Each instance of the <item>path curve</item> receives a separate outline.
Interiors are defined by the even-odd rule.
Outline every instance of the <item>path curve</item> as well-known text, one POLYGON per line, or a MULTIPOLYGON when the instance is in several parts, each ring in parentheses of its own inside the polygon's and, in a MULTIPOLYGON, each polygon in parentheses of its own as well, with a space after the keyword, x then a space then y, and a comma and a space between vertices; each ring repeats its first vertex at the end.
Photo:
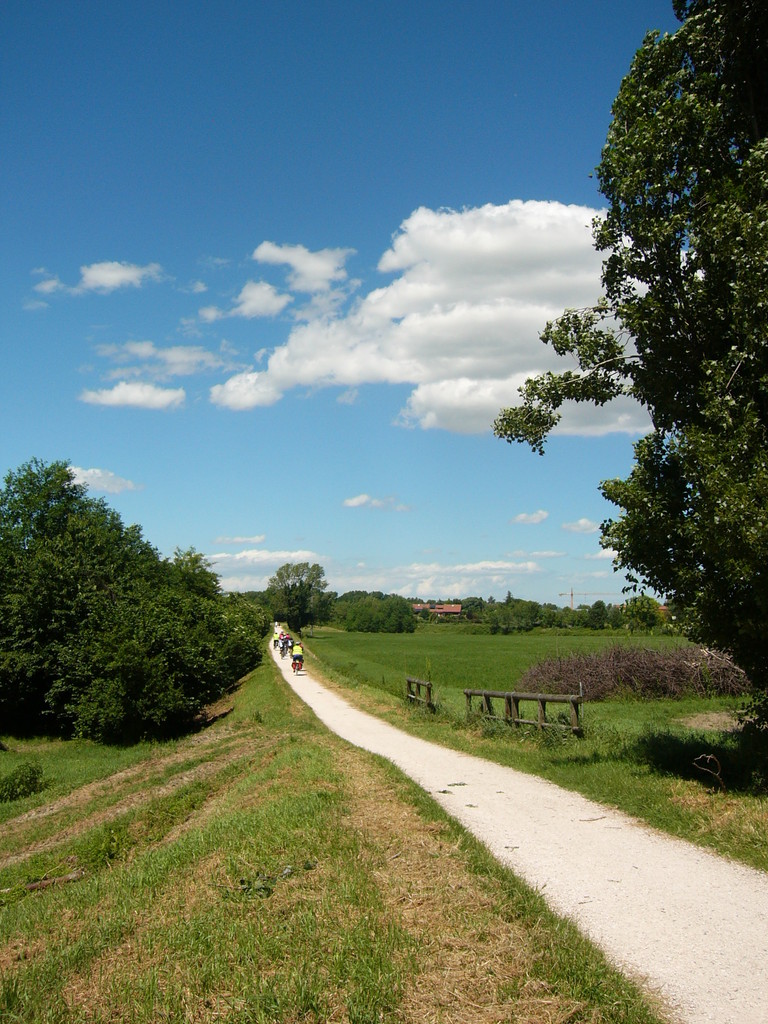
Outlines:
POLYGON ((272 652, 286 681, 327 727, 350 743, 389 759, 489 848, 494 856, 539 891, 555 911, 569 918, 621 969, 647 985, 686 1024, 765 1024, 768 1020, 768 875, 650 829, 630 817, 533 776, 414 737, 349 704, 304 671, 294 677, 289 661, 272 652))

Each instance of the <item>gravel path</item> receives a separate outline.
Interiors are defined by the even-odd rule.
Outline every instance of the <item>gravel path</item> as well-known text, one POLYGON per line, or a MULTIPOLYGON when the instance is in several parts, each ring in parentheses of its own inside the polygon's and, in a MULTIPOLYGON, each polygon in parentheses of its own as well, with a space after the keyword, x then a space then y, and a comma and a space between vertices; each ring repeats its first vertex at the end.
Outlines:
POLYGON ((674 1018, 689 1024, 768 1024, 768 875, 654 831, 623 814, 534 777, 411 736, 345 702, 304 672, 294 677, 287 659, 283 661, 275 659, 288 683, 326 726, 354 745, 386 757, 428 792, 441 806, 486 845, 497 859, 542 893, 553 910, 569 918, 625 972, 646 985, 663 1000, 674 1018))

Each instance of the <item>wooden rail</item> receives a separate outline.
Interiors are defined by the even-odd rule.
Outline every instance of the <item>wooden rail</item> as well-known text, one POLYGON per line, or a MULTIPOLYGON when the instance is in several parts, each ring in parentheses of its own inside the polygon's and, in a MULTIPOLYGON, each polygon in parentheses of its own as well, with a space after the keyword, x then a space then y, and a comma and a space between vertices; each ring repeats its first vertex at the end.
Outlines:
POLYGON ((530 693, 511 691, 498 691, 475 689, 465 689, 467 716, 471 714, 473 697, 481 698, 484 715, 506 721, 517 726, 525 724, 535 725, 540 729, 548 727, 570 728, 574 734, 581 735, 580 706, 584 699, 578 695, 530 693), (565 726, 561 723, 548 721, 546 717, 546 707, 548 703, 570 704, 570 726, 565 726), (537 719, 523 718, 520 713, 520 705, 522 701, 536 702, 538 706, 537 719), (504 699, 504 714, 503 719, 493 713, 493 699, 504 699))
POLYGON ((432 683, 411 677, 406 677, 406 696, 409 701, 415 703, 423 703, 429 710, 434 710, 435 708, 432 698, 432 683))

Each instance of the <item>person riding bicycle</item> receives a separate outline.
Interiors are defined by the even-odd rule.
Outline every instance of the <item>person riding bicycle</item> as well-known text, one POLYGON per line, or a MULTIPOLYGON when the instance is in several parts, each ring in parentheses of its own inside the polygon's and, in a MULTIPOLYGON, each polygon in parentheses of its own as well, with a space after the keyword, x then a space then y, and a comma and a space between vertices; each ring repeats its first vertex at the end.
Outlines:
POLYGON ((303 646, 300 640, 294 642, 292 654, 292 666, 294 671, 298 671, 303 667, 304 655, 303 646))

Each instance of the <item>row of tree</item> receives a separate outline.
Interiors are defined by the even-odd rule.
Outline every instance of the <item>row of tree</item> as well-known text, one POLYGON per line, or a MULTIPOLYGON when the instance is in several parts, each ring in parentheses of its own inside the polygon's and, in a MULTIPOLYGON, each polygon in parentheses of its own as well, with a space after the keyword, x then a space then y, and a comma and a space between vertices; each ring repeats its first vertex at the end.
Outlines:
POLYGON ((590 606, 564 607, 515 598, 508 592, 504 601, 497 601, 493 598, 469 597, 452 603, 461 608, 460 614, 446 618, 426 607, 416 610, 424 601, 376 591, 350 591, 340 595, 328 591, 324 570, 319 564, 286 563, 270 579, 267 591, 248 595, 268 610, 271 617, 287 624, 291 630, 298 631, 315 624, 330 623, 347 631, 402 633, 415 631, 418 621, 460 622, 471 623, 492 633, 524 632, 538 627, 549 628, 625 629, 635 632, 652 632, 672 627, 672 619, 661 605, 648 595, 636 595, 620 605, 608 605, 600 599, 590 606))
POLYGON ((268 619, 264 609, 238 595, 222 595, 217 577, 197 551, 177 551, 173 559, 164 559, 142 536, 139 526, 125 526, 116 512, 85 492, 66 462, 45 463, 34 460, 7 474, 0 496, 0 717, 4 732, 74 735, 118 743, 170 735, 190 727, 198 713, 259 662, 268 619))

